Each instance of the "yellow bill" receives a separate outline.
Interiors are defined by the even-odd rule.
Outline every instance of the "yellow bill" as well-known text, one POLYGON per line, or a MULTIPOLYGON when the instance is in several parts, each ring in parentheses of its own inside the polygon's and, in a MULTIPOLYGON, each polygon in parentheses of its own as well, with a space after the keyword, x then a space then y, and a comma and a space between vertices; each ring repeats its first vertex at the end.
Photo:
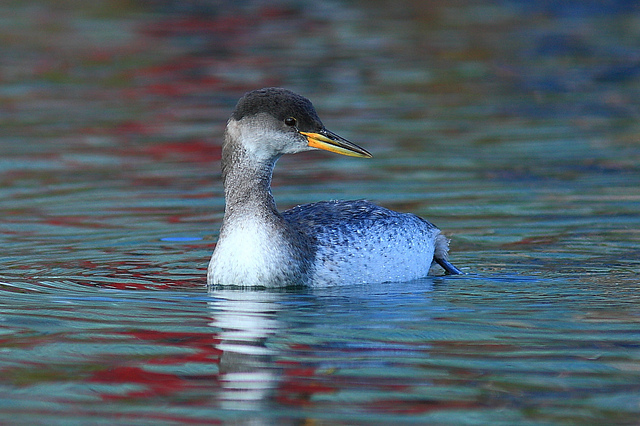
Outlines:
POLYGON ((372 156, 369 152, 355 144, 325 129, 320 133, 304 132, 300 131, 299 133, 305 136, 308 141, 308 146, 344 155, 358 157, 371 158, 372 156))

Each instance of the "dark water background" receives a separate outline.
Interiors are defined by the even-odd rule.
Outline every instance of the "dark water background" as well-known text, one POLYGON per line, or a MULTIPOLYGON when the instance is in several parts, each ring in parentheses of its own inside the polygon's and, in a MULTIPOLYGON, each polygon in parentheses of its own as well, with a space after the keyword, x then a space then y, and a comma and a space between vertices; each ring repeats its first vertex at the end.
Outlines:
POLYGON ((637 424, 640 411, 639 209, 640 205, 640 8, 633 1, 348 1, 63 1, 3 2, 0 6, 0 403, 0 423, 47 424, 370 424, 375 423, 492 424, 637 424), (431 277, 413 282, 317 290, 265 291, 206 290, 205 273, 224 208, 219 168, 221 133, 235 101, 247 90, 270 85, 284 86, 311 98, 327 127, 373 152, 372 161, 309 152, 280 160, 274 180, 274 194, 281 208, 324 199, 362 198, 429 218, 452 238, 452 261, 469 274, 459 277, 431 277))

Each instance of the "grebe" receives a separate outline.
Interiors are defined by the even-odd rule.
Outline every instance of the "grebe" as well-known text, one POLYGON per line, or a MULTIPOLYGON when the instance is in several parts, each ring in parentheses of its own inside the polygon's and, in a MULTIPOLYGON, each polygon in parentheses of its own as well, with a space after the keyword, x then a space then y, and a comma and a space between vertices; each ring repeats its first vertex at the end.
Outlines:
POLYGON ((396 212, 365 201, 330 201, 301 205, 283 212, 278 212, 270 187, 273 169, 280 155, 320 149, 350 156, 371 158, 370 152, 325 129, 309 99, 282 88, 266 88, 247 93, 239 101, 227 124, 222 152, 222 173, 225 195, 225 211, 218 241, 209 264, 207 279, 208 285, 225 285, 279 287, 297 285, 321 285, 412 280, 426 276, 432 264, 437 263, 449 274, 461 274, 460 270, 448 261, 448 241, 436 226, 416 215, 396 212))

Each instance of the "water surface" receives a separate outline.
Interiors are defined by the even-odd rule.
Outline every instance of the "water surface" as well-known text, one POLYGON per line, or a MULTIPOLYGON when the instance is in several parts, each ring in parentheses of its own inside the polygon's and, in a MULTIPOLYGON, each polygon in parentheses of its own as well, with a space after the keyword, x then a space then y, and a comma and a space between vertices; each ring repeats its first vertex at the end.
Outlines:
POLYGON ((195 423, 316 424, 434 423, 439 424, 634 424, 640 413, 639 241, 640 173, 637 41, 639 14, 632 2, 609 2, 607 8, 584 2, 477 2, 472 5, 364 2, 337 3, 243 2, 222 8, 215 2, 34 2, 3 5, 0 56, 0 239, 0 423, 151 424, 195 423), (318 289, 206 289, 206 265, 216 240, 224 206, 219 168, 221 134, 234 103, 244 91, 268 85, 283 85, 312 98, 326 126, 373 152, 371 161, 311 152, 279 160, 272 190, 281 209, 316 200, 362 198, 429 218, 451 238, 451 260, 467 274, 453 277, 434 276, 411 282, 318 289))

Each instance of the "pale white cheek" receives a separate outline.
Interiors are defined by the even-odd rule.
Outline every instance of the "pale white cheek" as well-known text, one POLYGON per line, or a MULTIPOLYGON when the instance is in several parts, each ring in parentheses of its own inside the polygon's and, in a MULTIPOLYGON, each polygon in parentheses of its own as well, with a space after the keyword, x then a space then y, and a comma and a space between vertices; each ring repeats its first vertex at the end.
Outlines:
POLYGON ((300 152, 310 150, 305 139, 300 137, 293 132, 284 133, 278 128, 273 128, 269 126, 271 118, 259 115, 254 118, 245 118, 239 123, 232 120, 228 123, 227 132, 230 138, 236 141, 243 146, 251 158, 260 162, 267 162, 283 154, 291 154, 300 152))

